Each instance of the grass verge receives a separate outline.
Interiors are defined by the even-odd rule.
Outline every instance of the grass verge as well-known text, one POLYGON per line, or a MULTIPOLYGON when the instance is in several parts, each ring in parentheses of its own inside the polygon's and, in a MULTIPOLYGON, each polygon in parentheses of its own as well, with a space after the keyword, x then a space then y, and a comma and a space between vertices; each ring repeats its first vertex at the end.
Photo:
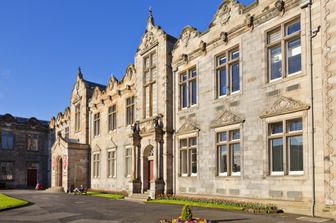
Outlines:
POLYGON ((10 197, 0 193, 0 211, 8 209, 22 206, 28 204, 28 202, 23 200, 18 199, 10 197))
POLYGON ((221 209, 238 211, 242 211, 243 209, 242 207, 238 207, 224 204, 214 204, 202 202, 189 201, 175 200, 151 200, 146 202, 152 203, 167 204, 186 205, 198 207, 213 208, 221 209))
POLYGON ((106 198, 118 200, 116 199, 123 199, 124 197, 124 195, 120 194, 116 194, 106 193, 96 192, 88 191, 87 194, 89 196, 101 197, 106 198))

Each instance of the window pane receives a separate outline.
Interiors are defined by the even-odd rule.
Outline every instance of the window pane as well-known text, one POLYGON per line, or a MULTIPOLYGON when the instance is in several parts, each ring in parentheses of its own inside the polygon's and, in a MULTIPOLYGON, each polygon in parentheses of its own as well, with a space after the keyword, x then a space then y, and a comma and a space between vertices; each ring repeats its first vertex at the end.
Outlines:
POLYGON ((231 131, 231 140, 235 140, 240 139, 240 130, 235 130, 231 131))
POLYGON ((218 147, 219 149, 218 153, 219 157, 219 173, 223 173, 227 172, 227 149, 226 145, 223 145, 218 147))
POLYGON ((282 69, 281 71, 282 63, 281 46, 277 46, 270 49, 269 48, 270 60, 270 70, 271 74, 270 75, 270 79, 273 80, 281 77, 282 69))
POLYGON ((188 85, 184 84, 182 85, 181 86, 181 102, 182 108, 184 108, 188 106, 188 93, 187 86, 188 85))
POLYGON ((188 144, 187 139, 181 139, 180 142, 180 147, 187 147, 188 146, 187 142, 188 144))
POLYGON ((240 89, 239 71, 239 63, 234 63, 236 64, 231 65, 231 69, 232 81, 232 92, 239 91, 240 89))
POLYGON ((191 151, 191 172, 192 174, 196 174, 197 172, 197 154, 196 149, 189 150, 191 151))
POLYGON ((296 22, 289 25, 287 27, 286 32, 287 30, 287 35, 289 35, 298 31, 300 31, 300 21, 296 21, 296 22))
POLYGON ((290 157, 289 156, 290 162, 290 171, 303 171, 303 145, 302 136, 296 136, 294 137, 290 137, 288 138, 288 142, 290 157))
POLYGON ((197 145, 197 138, 195 137, 189 139, 189 144, 190 146, 194 146, 197 145))
POLYGON ((240 144, 233 144, 232 146, 231 144, 232 154, 232 171, 233 173, 237 172, 240 172, 240 144))
POLYGON ((287 58, 288 70, 288 74, 291 74, 297 72, 301 70, 301 41, 300 39, 296 39, 296 40, 289 41, 287 45, 287 58))
POLYGON ((14 143, 14 134, 11 132, 2 132, 1 140, 2 144, 2 149, 9 149, 7 150, 13 149, 14 143))
POLYGON ((277 122, 279 123, 274 123, 270 124, 270 128, 271 132, 269 133, 274 134, 278 134, 283 132, 283 123, 281 122, 277 122))
POLYGON ((186 73, 182 73, 184 74, 181 74, 181 81, 185 81, 189 78, 188 77, 186 73))
POLYGON ((279 139, 272 139, 271 141, 271 145, 272 169, 270 169, 274 172, 284 171, 283 170, 283 142, 282 138, 277 138, 279 139))
POLYGON ((217 133, 217 141, 220 142, 227 141, 227 133, 225 132, 219 132, 221 133, 217 133))
POLYGON ((182 151, 181 152, 181 170, 182 174, 186 174, 188 173, 187 166, 187 152, 188 151, 184 150, 182 151))
POLYGON ((196 77, 197 75, 197 74, 196 70, 192 70, 191 72, 190 70, 190 76, 192 77, 196 77))
POLYGON ((217 63, 218 65, 222 65, 226 63, 227 61, 227 60, 226 56, 222 56, 218 58, 218 62, 217 63))
POLYGON ((235 50, 237 51, 232 51, 231 54, 231 58, 232 60, 238 58, 239 58, 239 50, 235 50))
POLYGON ((197 103, 197 84, 196 80, 194 80, 191 82, 192 86, 191 85, 192 90, 191 95, 192 93, 191 98, 191 102, 192 102, 191 104, 193 105, 197 103))
POLYGON ((272 43, 277 41, 281 39, 281 34, 280 30, 278 30, 274 32, 268 34, 268 43, 272 43))
POLYGON ((219 72, 217 73, 218 77, 217 77, 218 82, 219 96, 222 96, 227 94, 227 84, 226 80, 227 80, 226 68, 223 68, 217 71, 219 72))
POLYGON ((292 120, 288 121, 288 131, 299 131, 303 129, 302 124, 302 119, 294 119, 296 120, 292 120))

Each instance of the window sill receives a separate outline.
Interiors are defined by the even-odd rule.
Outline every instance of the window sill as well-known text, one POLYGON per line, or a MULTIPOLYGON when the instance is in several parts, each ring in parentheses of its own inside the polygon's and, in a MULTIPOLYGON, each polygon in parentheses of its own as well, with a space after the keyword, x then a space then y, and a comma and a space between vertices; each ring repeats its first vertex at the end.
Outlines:
POLYGON ((301 174, 297 174, 291 173, 284 175, 286 174, 279 175, 281 174, 275 175, 273 174, 265 176, 265 179, 272 180, 272 179, 275 180, 301 180, 303 181, 308 179, 306 177, 303 171, 301 174))
POLYGON ((299 78, 303 77, 306 75, 302 72, 304 71, 299 71, 301 72, 297 72, 289 75, 285 77, 279 78, 272 80, 268 81, 265 86, 265 87, 269 87, 274 85, 283 83, 299 78))
POLYGON ((190 178, 188 179, 192 178, 196 178, 197 176, 197 174, 192 174, 194 175, 179 175, 180 178, 190 178))
POLYGON ((242 96, 242 91, 237 91, 239 92, 235 92, 228 95, 225 95, 215 98, 213 101, 214 104, 217 103, 221 102, 225 100, 237 100, 235 99, 242 96))
POLYGON ((226 173, 218 173, 216 176, 216 177, 221 178, 234 178, 241 177, 241 173, 240 172, 238 173, 232 173, 229 175, 226 173))
POLYGON ((190 107, 184 108, 179 108, 177 112, 177 113, 182 114, 193 112, 197 110, 198 110, 199 107, 198 104, 190 107))

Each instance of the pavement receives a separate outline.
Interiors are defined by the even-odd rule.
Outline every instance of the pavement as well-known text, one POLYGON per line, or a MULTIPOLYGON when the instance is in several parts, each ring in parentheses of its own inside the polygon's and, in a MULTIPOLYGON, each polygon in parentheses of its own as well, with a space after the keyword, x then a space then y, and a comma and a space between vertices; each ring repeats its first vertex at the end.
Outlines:
MULTIPOLYGON (((125 222, 148 223, 157 223, 162 219, 171 219, 179 215, 183 206, 175 205, 155 204, 151 203, 135 202, 123 200, 112 200, 104 198, 81 195, 70 195, 63 193, 48 193, 44 191, 22 190, 0 190, 0 192, 13 197, 30 201, 30 205, 23 207, 0 212, 0 222, 5 223, 20 222, 18 223, 31 222, 66 223, 121 223, 125 222)), ((319 218, 312 218, 305 216, 286 214, 253 214, 245 212, 231 211, 227 211, 216 209, 211 209, 191 207, 193 216, 198 217, 204 217, 219 223, 294 223, 315 222, 336 223, 335 221, 319 218)))

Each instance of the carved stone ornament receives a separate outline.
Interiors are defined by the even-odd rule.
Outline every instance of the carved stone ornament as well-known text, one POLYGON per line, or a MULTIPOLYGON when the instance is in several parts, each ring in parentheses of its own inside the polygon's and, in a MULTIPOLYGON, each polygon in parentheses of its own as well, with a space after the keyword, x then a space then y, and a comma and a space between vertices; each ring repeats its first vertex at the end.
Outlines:
POLYGON ((197 36, 197 32, 196 29, 190 26, 186 26, 188 27, 185 27, 182 33, 181 39, 180 40, 184 47, 187 47, 188 46, 191 39, 197 36))
POLYGON ((254 16, 249 14, 246 16, 246 18, 245 22, 248 27, 253 29, 254 25, 254 16))
POLYGON ((182 54, 181 56, 181 60, 186 63, 188 63, 188 61, 189 59, 187 54, 182 54))
POLYGON ((285 2, 282 0, 277 0, 275 3, 275 7, 277 8, 279 12, 284 11, 285 7, 285 2))
POLYGON ((236 124, 245 122, 244 121, 244 119, 238 115, 230 111, 225 109, 216 119, 211 122, 210 127, 213 128, 221 127, 236 124))
POLYGON ((283 97, 281 97, 273 103, 274 104, 259 117, 261 118, 265 118, 280 115, 296 112, 300 111, 307 110, 311 107, 310 106, 300 101, 296 100, 292 98, 281 96, 283 97))
POLYGON ((186 120, 184 124, 178 129, 177 133, 178 135, 190 133, 194 132, 198 132, 200 130, 194 122, 190 120, 186 120))
POLYGON ((201 39, 199 46, 202 52, 205 52, 207 47, 207 43, 202 40, 201 39))
POLYGON ((154 125, 153 120, 148 120, 145 122, 141 123, 140 128, 141 129, 140 132, 141 135, 146 134, 153 133, 155 129, 154 130, 154 125))
POLYGON ((228 42, 228 33, 226 32, 221 32, 220 34, 220 38, 221 38, 223 42, 227 44, 228 42))
POLYGON ((230 17, 231 8, 228 7, 228 5, 223 5, 223 6, 218 13, 218 16, 220 24, 224 25, 225 24, 229 21, 230 17))
POLYGON ((157 43, 157 42, 154 36, 153 32, 147 32, 144 37, 144 44, 143 51, 145 51, 149 49, 157 43))

